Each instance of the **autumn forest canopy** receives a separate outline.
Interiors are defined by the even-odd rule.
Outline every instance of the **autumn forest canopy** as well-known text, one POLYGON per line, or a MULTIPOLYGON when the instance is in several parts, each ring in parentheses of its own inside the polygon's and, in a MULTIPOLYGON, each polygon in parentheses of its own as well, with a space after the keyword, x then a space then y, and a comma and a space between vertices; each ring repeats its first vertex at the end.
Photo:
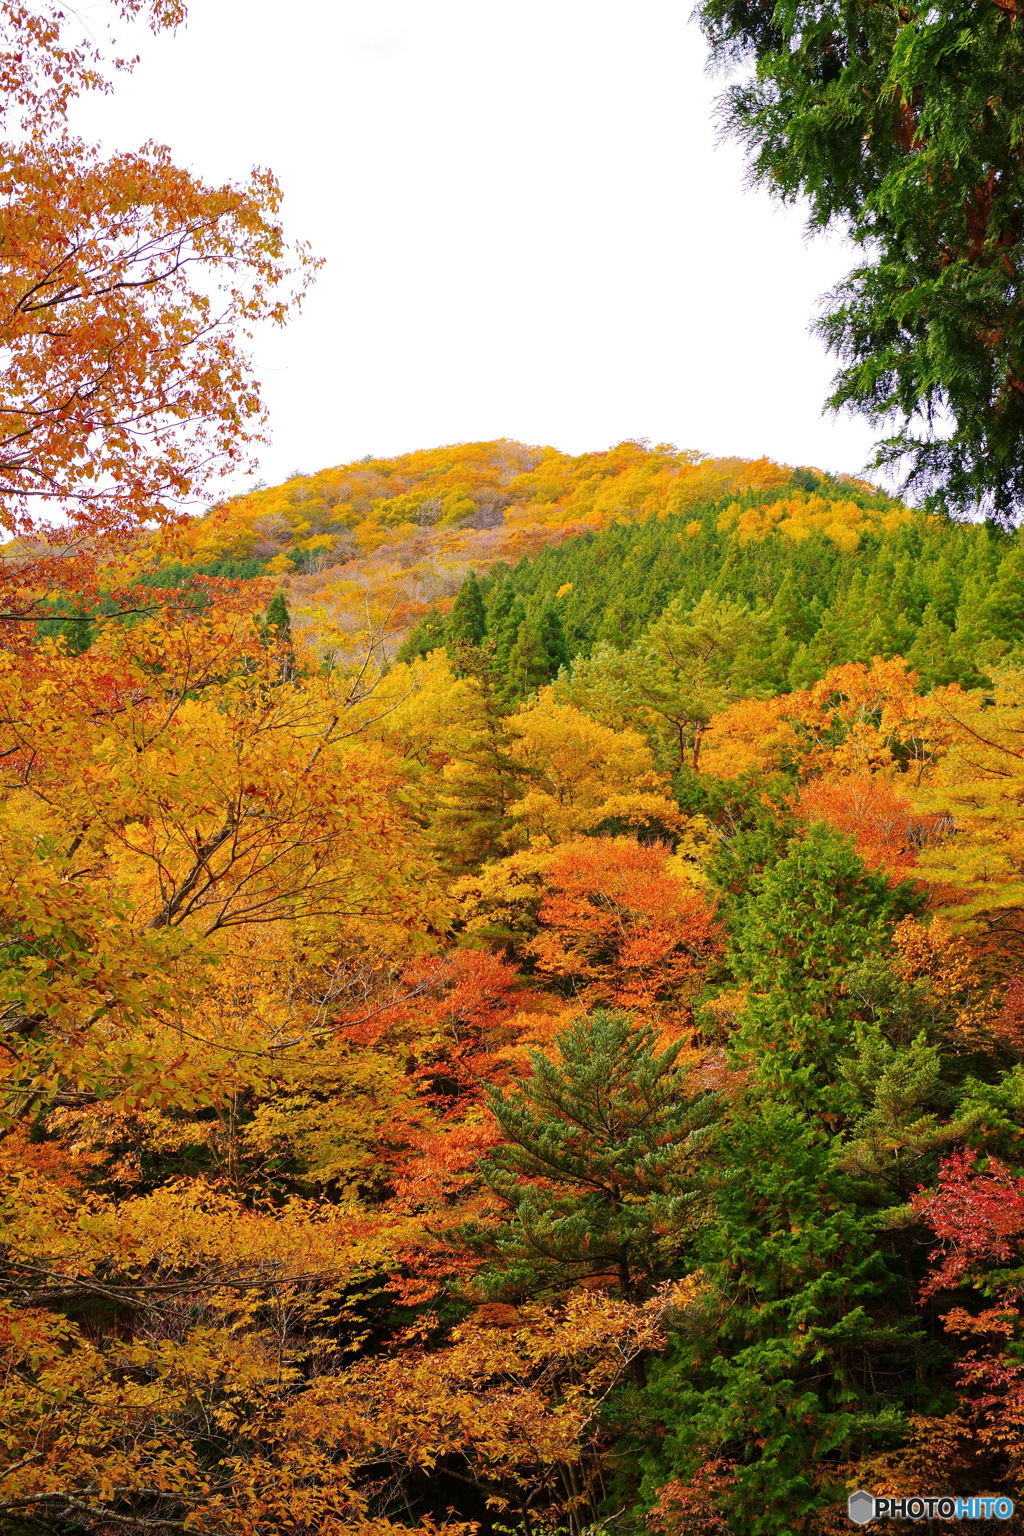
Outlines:
MULTIPOLYGON (((835 400, 888 423, 877 462, 907 469, 899 495, 854 475, 629 440, 582 456, 503 439, 359 460, 221 498, 224 473, 246 473, 266 425, 247 352, 256 328, 294 314, 318 262, 284 233, 273 175, 211 187, 154 144, 112 156, 74 135, 68 112, 79 93, 116 88, 124 48, 42 1, 1 0, 3 353, 0 440, 0 1531, 11 1536, 492 1536, 830 1536, 845 1529, 848 1491, 1024 1495, 1024 559, 1021 403, 1020 12, 1008 2, 933 8, 703 6, 711 50, 747 73, 722 106, 762 182, 853 234, 865 257, 821 322, 841 362, 835 400)), ((121 0, 120 22, 173 30, 184 18, 174 0, 121 0)))

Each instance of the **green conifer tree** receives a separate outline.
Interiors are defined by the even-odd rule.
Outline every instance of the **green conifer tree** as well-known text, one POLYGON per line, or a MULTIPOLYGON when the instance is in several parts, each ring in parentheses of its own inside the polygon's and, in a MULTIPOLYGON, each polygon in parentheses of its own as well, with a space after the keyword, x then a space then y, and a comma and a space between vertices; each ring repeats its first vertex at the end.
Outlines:
POLYGON ((487 621, 488 633, 493 650, 494 665, 504 684, 504 691, 508 691, 509 660, 526 618, 525 608, 510 577, 506 574, 494 587, 487 608, 487 621))
POLYGON ((702 0, 698 13, 718 58, 750 68, 727 92, 727 127, 748 146, 754 179, 787 201, 807 198, 811 227, 840 229, 851 237, 862 264, 830 294, 819 329, 842 362, 829 405, 861 411, 890 434, 880 443, 876 462, 907 470, 909 482, 934 492, 938 503, 962 509, 985 505, 1008 521, 1024 506, 1024 303, 1020 281, 1024 200, 1018 103, 1024 98, 1024 62, 1017 4, 910 3, 887 9, 864 0, 808 5, 751 7, 747 0, 702 0))
POLYGON ((487 632, 487 619, 481 590, 475 574, 471 570, 463 583, 457 596, 446 626, 446 641, 451 646, 467 646, 478 647, 482 645, 487 632))
POLYGON ((657 1051, 657 1031, 625 1014, 599 1010, 556 1036, 554 1058, 531 1051, 532 1074, 503 1094, 495 1090, 489 1101, 506 1141, 487 1157, 483 1175, 505 1204, 510 1215, 496 1235, 497 1262, 491 1279, 495 1289, 520 1295, 565 1288, 587 1277, 606 1277, 625 1298, 635 1300, 672 1271, 678 1250, 693 1228, 694 1201, 700 1184, 703 1148, 718 1108, 718 1094, 693 1092, 679 1063, 681 1042, 657 1051))
POLYGON ((443 647, 445 643, 446 629, 444 617, 432 608, 410 632, 397 652, 396 660, 400 662, 410 662, 427 656, 432 652, 443 647))
POLYGON ((527 618, 520 624, 515 642, 509 654, 506 672, 506 694, 512 698, 526 698, 551 679, 548 652, 535 618, 527 618))
POLYGON ((53 626, 52 633, 63 642, 65 649, 74 654, 83 654, 89 650, 94 640, 96 631, 88 616, 82 616, 53 626))
POLYGON ((807 594, 799 591, 794 572, 791 568, 786 570, 771 607, 771 616, 776 626, 795 642, 807 641, 813 632, 813 615, 808 603, 807 594))
MULTIPOLYGON (((549 601, 539 612, 529 616, 519 625, 515 642, 510 651, 505 669, 506 691, 509 697, 525 698, 554 679, 563 667, 568 668, 571 659, 567 642, 557 612, 549 601)), ((510 626, 511 619, 505 622, 510 626)))
POLYGON ((266 643, 290 644, 292 638, 289 612, 284 592, 280 588, 272 598, 266 610, 263 629, 266 643))
POLYGON ((492 636, 498 632, 507 620, 511 611, 519 601, 515 584, 508 569, 500 567, 500 575, 495 573, 485 606, 487 632, 492 636))
POLYGON ((921 626, 907 655, 908 661, 920 675, 922 688, 928 690, 956 682, 968 688, 983 687, 988 680, 981 674, 968 656, 961 654, 950 629, 942 620, 936 607, 930 603, 925 608, 921 626))
POLYGON ((951 550, 934 561, 927 573, 926 582, 929 601, 941 620, 949 629, 955 624, 960 592, 960 586, 950 558, 951 550))
POLYGON ((549 602, 544 607, 540 615, 538 627, 541 642, 546 652, 550 677, 554 678, 562 668, 569 669, 571 662, 571 657, 569 647, 559 615, 553 603, 549 602))
POLYGON ((843 985, 848 971, 885 946, 901 905, 882 877, 866 874, 848 843, 820 825, 775 865, 754 878, 734 925, 733 968, 750 985, 750 999, 731 1052, 746 1081, 719 1138, 713 1216, 697 1239, 695 1255, 712 1287, 700 1318, 682 1327, 666 1361, 654 1371, 649 1396, 669 1430, 648 1475, 651 1490, 670 1473, 685 1480, 711 1455, 733 1462, 736 1480, 726 1500, 727 1528, 757 1536, 792 1536, 817 1529, 817 1513, 843 1496, 843 1464, 900 1439, 907 1404, 887 1384, 907 1378, 906 1362, 921 1345, 922 1329, 899 1266, 890 1263, 877 1238, 878 1192, 866 1190, 848 1163, 846 1136, 864 1110, 863 1091, 843 1064, 857 1053, 857 1006, 843 985))
POLYGON ((762 642, 768 624, 765 615, 752 612, 745 603, 722 598, 707 590, 692 607, 678 596, 648 629, 636 649, 635 686, 645 705, 662 716, 676 734, 680 767, 688 760, 696 772, 703 733, 711 716, 745 693, 755 695, 762 691, 751 676, 754 652, 762 642))
POLYGON ((987 586, 981 610, 986 629, 997 639, 1020 642, 1024 625, 1024 549, 1015 548, 1000 561, 995 582, 987 586))

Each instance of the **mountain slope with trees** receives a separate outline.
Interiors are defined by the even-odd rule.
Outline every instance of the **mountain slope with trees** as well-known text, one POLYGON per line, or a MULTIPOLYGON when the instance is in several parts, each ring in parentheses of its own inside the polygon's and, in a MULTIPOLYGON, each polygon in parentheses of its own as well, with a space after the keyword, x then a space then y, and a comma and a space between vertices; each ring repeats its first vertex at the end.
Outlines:
POLYGON ((366 459, 309 475, 295 474, 280 487, 252 489, 158 540, 161 574, 148 580, 181 579, 189 572, 228 577, 265 574, 285 583, 298 628, 308 629, 320 644, 350 656, 373 632, 386 632, 394 645, 438 603, 449 606, 467 572, 516 561, 546 546, 634 519, 669 516, 749 490, 800 484, 805 475, 769 460, 717 459, 663 445, 626 441, 609 450, 575 456, 504 440, 426 450, 387 460, 366 459))
POLYGON ((494 669, 509 697, 521 697, 556 677, 566 655, 588 663, 575 668, 576 679, 638 668, 646 637, 667 611, 686 612, 706 594, 749 610, 751 626, 734 663, 746 689, 778 692, 810 686, 837 664, 906 655, 927 687, 955 681, 966 687, 982 686, 991 668, 1016 653, 1024 637, 1024 567, 1019 534, 1006 534, 990 523, 965 524, 906 508, 868 487, 832 483, 804 472, 814 488, 789 486, 691 506, 684 512, 632 520, 549 547, 513 565, 494 566, 479 580, 472 572, 450 612, 438 608, 425 616, 403 644, 400 656, 426 655, 433 646, 474 647, 494 669), (470 601, 481 615, 466 627, 470 601))
MULTIPOLYGON (((822 222, 843 215, 868 251, 839 317, 856 397, 905 416, 947 406, 955 431, 917 464, 999 520, 972 524, 905 507, 861 481, 632 443, 578 458, 500 441, 371 461, 255 492, 192 520, 181 510, 259 437, 259 400, 244 358, 250 327, 283 316, 315 264, 283 239, 273 178, 209 189, 155 148, 108 159, 66 133, 67 105, 115 69, 72 11, 0 1, 5 223, 0 656, 0 1524, 5 1536, 510 1536, 836 1536, 849 1490, 1024 1498, 1024 612, 1013 426, 1020 403, 1015 269, 1022 227, 1012 164, 1020 16, 1012 4, 961 12, 704 9, 713 40, 759 67, 732 107, 780 191, 809 191, 822 222)), ((177 26, 179 5, 121 0, 120 17, 177 26)))
POLYGON ((777 483, 690 493, 679 457, 635 443, 602 456, 584 491, 615 494, 615 512, 461 581, 453 597, 426 609, 398 655, 371 633, 359 664, 345 664, 318 627, 293 623, 291 582, 262 562, 205 573, 187 560, 210 520, 110 546, 94 571, 87 635, 60 618, 11 626, 2 665, 3 1120, 4 1522, 16 1535, 159 1527, 222 1533, 564 1530, 830 1534, 851 1486, 1024 1492, 1017 1410, 1017 1298, 1024 1274, 1024 840, 1021 836, 1022 560, 1018 534, 914 511, 860 482, 760 466, 777 483), (660 497, 629 509, 621 498, 625 468, 660 497))

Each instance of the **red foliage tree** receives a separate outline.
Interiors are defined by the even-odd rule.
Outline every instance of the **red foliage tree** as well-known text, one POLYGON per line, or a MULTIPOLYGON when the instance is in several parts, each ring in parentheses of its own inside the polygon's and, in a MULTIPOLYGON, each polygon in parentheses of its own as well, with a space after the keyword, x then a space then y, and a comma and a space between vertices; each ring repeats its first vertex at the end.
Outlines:
MULTIPOLYGON (((989 1304, 976 1311, 957 1305, 942 1317, 947 1331, 962 1341, 965 1351, 956 1366, 963 1401, 955 1418, 960 1440, 972 1441, 983 1477, 997 1476, 1016 1491, 1024 1485, 1024 1319, 1020 1310, 1024 1292, 1024 1179, 1014 1174, 998 1158, 989 1157, 983 1170, 977 1169, 978 1154, 963 1148, 942 1163, 937 1192, 916 1197, 912 1202, 940 1240, 931 1275, 921 1291, 925 1300, 947 1289, 971 1287, 989 1304)), ((926 1443, 930 1434, 941 1441, 947 1421, 918 1422, 918 1434, 926 1443)))
POLYGON ((857 852, 867 868, 884 871, 894 884, 913 876, 921 849, 940 835, 945 824, 940 816, 919 813, 884 777, 868 774, 855 774, 836 779, 815 778, 802 785, 796 800, 797 814, 809 821, 823 821, 853 838, 857 852))
POLYGON ((672 871, 668 844, 643 845, 628 837, 581 840, 565 846, 545 870, 546 893, 539 908, 541 930, 530 946, 542 975, 571 982, 580 999, 589 1004, 605 1003, 646 1010, 683 1008, 720 944, 720 934, 709 897, 672 871))

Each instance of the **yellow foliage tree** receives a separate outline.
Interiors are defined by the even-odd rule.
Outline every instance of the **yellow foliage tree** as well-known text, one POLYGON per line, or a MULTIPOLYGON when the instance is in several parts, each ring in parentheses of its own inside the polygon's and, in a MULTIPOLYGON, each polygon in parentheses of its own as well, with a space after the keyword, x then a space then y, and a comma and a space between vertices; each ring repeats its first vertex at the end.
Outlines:
POLYGON ((613 731, 571 705, 555 703, 551 688, 543 688, 536 702, 508 718, 506 725, 512 742, 510 756, 523 772, 529 786, 510 807, 510 813, 526 838, 559 842, 602 827, 651 827, 669 830, 679 827, 683 819, 668 791, 666 777, 655 770, 649 743, 635 730, 613 731))
POLYGON ((833 669, 811 688, 765 700, 743 699, 714 716, 709 725, 701 761, 702 772, 727 779, 796 768, 802 777, 880 771, 907 772, 911 783, 918 782, 950 741, 953 727, 945 711, 965 696, 956 685, 922 698, 917 691, 917 676, 900 657, 887 662, 878 658, 869 666, 854 662, 833 669))
POLYGON ((1024 700, 1024 670, 1011 666, 998 672, 993 688, 985 693, 931 695, 927 702, 949 743, 931 779, 917 800, 921 807, 948 819, 949 835, 926 849, 919 860, 922 871, 948 888, 952 899, 942 910, 952 929, 986 934, 1017 956, 1024 936, 1024 823, 1020 812, 1024 799, 1024 743, 1019 717, 1024 700))

